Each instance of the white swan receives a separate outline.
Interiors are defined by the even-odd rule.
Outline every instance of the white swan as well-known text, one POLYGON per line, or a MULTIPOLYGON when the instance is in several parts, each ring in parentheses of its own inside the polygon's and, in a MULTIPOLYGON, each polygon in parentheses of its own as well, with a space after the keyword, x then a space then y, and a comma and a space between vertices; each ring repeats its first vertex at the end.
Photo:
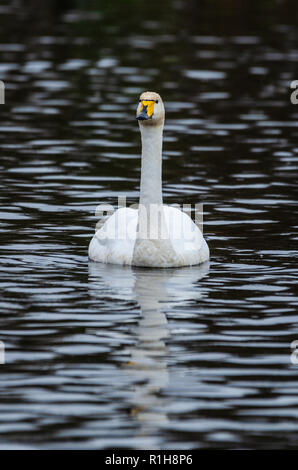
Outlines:
POLYGON ((172 267, 187 266, 199 264, 209 259, 209 248, 199 228, 186 213, 174 207, 163 205, 162 192, 162 140, 165 112, 161 97, 156 92, 144 92, 140 97, 136 117, 139 121, 142 143, 142 153, 141 176, 139 209, 121 208, 114 212, 95 234, 89 245, 89 259, 96 261, 106 263, 152 267, 172 267))

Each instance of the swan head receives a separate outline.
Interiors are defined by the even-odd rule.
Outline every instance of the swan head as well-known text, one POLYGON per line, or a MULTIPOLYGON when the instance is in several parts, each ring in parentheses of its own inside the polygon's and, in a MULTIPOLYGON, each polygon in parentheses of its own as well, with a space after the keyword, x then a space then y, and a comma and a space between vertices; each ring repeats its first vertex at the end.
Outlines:
POLYGON ((136 118, 139 122, 140 126, 154 126, 163 125, 165 116, 165 111, 163 102, 159 94, 155 92, 145 91, 140 96, 139 101, 137 109, 136 118))

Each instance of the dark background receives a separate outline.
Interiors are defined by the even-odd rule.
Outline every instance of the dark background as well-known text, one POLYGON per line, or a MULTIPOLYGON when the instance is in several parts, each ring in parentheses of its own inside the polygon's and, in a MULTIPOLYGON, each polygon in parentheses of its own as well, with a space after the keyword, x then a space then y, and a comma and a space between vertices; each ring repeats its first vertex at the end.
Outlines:
POLYGON ((0 365, 0 448, 52 449, 67 448, 189 449, 196 448, 254 449, 297 448, 297 365, 291 362, 291 342, 297 339, 297 228, 298 108, 290 102, 292 80, 298 80, 297 1, 206 1, 74 1, 13 1, 0 4, 0 79, 5 82, 6 104, 0 106, 0 185, 1 189, 0 340, 4 342, 6 364, 0 365), (88 262, 87 250, 97 219, 94 213, 98 203, 117 204, 117 197, 126 195, 130 204, 138 201, 140 169, 140 136, 134 113, 140 92, 149 89, 161 93, 166 107, 163 161, 164 203, 204 203, 204 234, 211 250, 210 267, 175 270, 148 270, 103 266, 88 262))

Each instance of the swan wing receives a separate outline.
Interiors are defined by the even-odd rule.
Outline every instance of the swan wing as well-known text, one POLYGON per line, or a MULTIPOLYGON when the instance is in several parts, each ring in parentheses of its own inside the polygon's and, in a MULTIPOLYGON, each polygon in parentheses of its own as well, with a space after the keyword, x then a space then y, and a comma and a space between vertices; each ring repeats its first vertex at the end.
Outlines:
POLYGON ((178 257, 180 265, 192 265, 201 263, 209 259, 209 249, 207 244, 200 229, 186 213, 175 207, 169 206, 164 206, 164 214, 166 219, 169 236, 174 250, 178 257))
POLYGON ((111 216, 108 219, 99 230, 97 230, 90 243, 89 248, 89 257, 91 260, 100 262, 126 265, 130 265, 132 261, 134 245, 135 244, 138 218, 138 212, 136 209, 126 208, 120 208, 111 216))

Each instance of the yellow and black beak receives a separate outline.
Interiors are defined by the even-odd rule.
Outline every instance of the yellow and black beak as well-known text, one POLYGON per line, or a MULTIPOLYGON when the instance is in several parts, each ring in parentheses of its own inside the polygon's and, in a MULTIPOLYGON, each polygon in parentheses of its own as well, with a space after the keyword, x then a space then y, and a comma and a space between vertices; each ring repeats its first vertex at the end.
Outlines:
POLYGON ((141 103, 140 112, 137 114, 136 119, 139 120, 147 120, 152 118, 154 110, 154 106, 155 102, 154 100, 142 100, 141 103))

